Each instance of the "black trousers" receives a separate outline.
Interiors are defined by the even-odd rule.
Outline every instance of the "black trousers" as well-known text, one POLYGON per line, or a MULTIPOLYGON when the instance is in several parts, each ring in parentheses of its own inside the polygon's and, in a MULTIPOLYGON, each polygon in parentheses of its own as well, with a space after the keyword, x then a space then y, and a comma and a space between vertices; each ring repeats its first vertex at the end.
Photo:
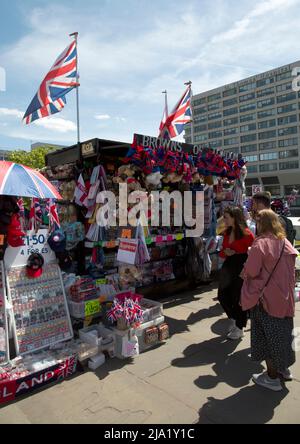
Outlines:
POLYGON ((243 281, 239 276, 243 268, 243 266, 247 258, 247 254, 236 254, 230 257, 227 257, 221 270, 218 292, 218 299, 226 314, 230 318, 236 320, 236 326, 241 329, 245 327, 247 323, 248 313, 242 310, 241 306, 239 305, 241 292, 243 281))

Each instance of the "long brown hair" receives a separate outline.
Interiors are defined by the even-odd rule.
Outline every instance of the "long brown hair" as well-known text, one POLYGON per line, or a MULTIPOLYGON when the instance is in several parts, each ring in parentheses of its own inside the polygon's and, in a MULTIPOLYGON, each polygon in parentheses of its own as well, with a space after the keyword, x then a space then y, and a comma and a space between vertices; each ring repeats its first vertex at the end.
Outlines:
MULTIPOLYGON (((234 233, 235 239, 240 239, 244 237, 245 235, 245 230, 247 229, 247 225, 244 217, 243 210, 239 207, 228 207, 224 210, 224 214, 226 213, 231 217, 234 219, 234 233)), ((230 235, 232 231, 232 227, 229 227, 226 231, 227 234, 230 235)))
POLYGON ((268 233, 272 234, 278 239, 283 239, 287 236, 284 229, 277 214, 271 210, 270 209, 260 210, 257 216, 257 222, 259 222, 259 230, 258 234, 263 235, 268 233))

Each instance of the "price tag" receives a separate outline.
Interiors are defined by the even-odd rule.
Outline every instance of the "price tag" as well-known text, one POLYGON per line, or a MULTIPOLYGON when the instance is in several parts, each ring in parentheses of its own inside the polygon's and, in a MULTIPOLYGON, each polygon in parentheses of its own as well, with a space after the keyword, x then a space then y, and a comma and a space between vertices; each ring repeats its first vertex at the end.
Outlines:
POLYGON ((151 244, 152 242, 152 238, 151 237, 147 237, 145 240, 147 245, 151 244))
POLYGON ((105 246, 107 247, 105 248, 114 248, 116 245, 116 241, 107 241, 105 246))
POLYGON ((166 238, 167 241, 172 241, 174 239, 173 235, 167 235, 166 238))
POLYGON ((183 233, 180 233, 176 234, 176 240, 182 240, 184 236, 183 233))
POLYGON ((87 301, 85 304, 85 317, 87 317, 99 312, 100 312, 100 301, 98 300, 93 300, 91 301, 87 301))
POLYGON ((121 238, 126 238, 131 239, 132 235, 132 233, 130 229, 123 229, 121 234, 121 238))
POLYGON ((5 237, 2 233, 0 236, 0 245, 4 245, 4 239, 5 237))
POLYGON ((97 279, 96 281, 96 285, 106 285, 107 283, 107 279, 105 278, 101 279, 97 279))
POLYGON ((163 241, 163 236, 159 235, 161 236, 156 236, 156 243, 162 243, 163 241))

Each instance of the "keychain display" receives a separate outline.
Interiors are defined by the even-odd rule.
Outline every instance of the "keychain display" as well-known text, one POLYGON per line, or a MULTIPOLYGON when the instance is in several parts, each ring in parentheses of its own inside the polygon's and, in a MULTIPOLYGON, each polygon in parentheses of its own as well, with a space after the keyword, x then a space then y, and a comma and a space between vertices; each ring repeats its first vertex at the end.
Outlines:
POLYGON ((20 267, 12 268, 7 271, 7 281, 10 299, 13 307, 15 330, 15 340, 17 353, 24 354, 47 347, 61 341, 64 341, 73 337, 73 333, 64 291, 59 268, 57 264, 47 264, 43 266, 43 273, 39 276, 33 279, 29 277, 25 267, 20 267))
POLYGON ((0 365, 5 364, 8 360, 8 340, 7 319, 6 315, 5 292, 5 282, 3 268, 3 264, 1 261, 0 272, 0 365))

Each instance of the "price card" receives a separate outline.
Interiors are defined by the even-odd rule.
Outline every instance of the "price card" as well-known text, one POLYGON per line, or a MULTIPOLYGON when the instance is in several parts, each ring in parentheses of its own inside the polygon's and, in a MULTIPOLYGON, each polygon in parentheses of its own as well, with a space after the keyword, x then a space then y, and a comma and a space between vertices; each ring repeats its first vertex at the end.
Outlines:
POLYGON ((145 240, 147 245, 151 244, 152 242, 152 238, 151 237, 147 237, 145 240))
POLYGON ((85 317, 87 317, 99 312, 100 312, 100 301, 98 300, 93 300, 91 301, 87 301, 85 304, 85 317))
POLYGON ((180 233, 176 234, 176 240, 182 240, 184 237, 183 233, 180 233))
POLYGON ((4 239, 5 237, 2 233, 0 236, 0 245, 4 245, 4 239))
POLYGON ((163 241, 163 236, 159 235, 161 236, 156 236, 156 243, 162 243, 163 241))
POLYGON ((174 239, 173 235, 167 235, 166 238, 167 241, 172 241, 174 239))
POLYGON ((123 229, 121 234, 121 238, 126 238, 131 239, 132 235, 131 229, 123 229))
POLYGON ((107 279, 105 278, 101 278, 103 279, 97 279, 96 281, 96 285, 106 285, 107 283, 107 279))
POLYGON ((114 248, 116 245, 116 241, 107 241, 105 246, 107 247, 105 248, 114 248))

